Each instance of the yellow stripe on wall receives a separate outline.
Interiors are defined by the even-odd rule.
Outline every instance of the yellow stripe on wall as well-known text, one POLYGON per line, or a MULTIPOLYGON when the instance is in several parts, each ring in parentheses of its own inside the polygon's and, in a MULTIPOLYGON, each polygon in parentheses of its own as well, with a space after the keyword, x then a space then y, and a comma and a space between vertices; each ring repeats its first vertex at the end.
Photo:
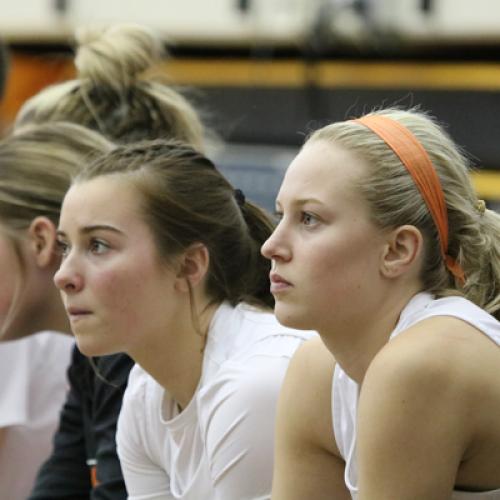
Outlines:
POLYGON ((391 63, 371 62, 324 62, 319 64, 317 80, 319 85, 323 87, 360 87, 389 89, 394 88, 422 89, 465 90, 500 90, 500 64, 494 63, 438 63, 434 62, 420 63, 396 62, 391 63))
POLYGON ((173 60, 163 63, 162 68, 174 82, 181 84, 208 86, 234 86, 285 87, 298 88, 312 83, 325 88, 423 89, 500 91, 500 63, 389 62, 345 61, 325 61, 308 64, 304 61, 293 60, 262 61, 251 59, 230 60, 216 59, 211 60, 203 59, 173 60))
POLYGON ((162 65, 162 68, 172 81, 179 84, 210 86, 250 87, 254 86, 273 87, 290 87, 299 88, 307 82, 305 65, 297 61, 269 61, 237 60, 216 60, 176 60, 168 61, 162 65))
POLYGON ((493 200, 500 201, 500 170, 496 171, 489 170, 475 171, 471 175, 474 186, 479 197, 489 200, 493 200))

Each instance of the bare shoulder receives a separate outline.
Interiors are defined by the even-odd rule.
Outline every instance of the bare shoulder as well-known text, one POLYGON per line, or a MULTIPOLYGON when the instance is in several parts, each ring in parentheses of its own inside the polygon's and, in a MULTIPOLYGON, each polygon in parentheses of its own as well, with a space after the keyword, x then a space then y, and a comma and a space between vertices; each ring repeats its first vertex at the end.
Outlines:
POLYGON ((493 415, 500 413, 500 379, 497 374, 500 363, 500 348, 489 338, 470 324, 452 317, 441 316, 426 319, 408 329, 386 344, 373 359, 365 375, 360 396, 360 412, 382 411, 381 402, 386 406, 384 413, 399 412, 403 406, 407 412, 408 425, 422 425, 421 417, 427 414, 437 421, 438 413, 442 412, 444 421, 450 413, 454 415, 453 424, 460 428, 464 441, 471 440, 486 428, 500 429, 493 422, 493 415))
POLYGON ((426 319, 414 325, 386 344, 372 361, 367 374, 370 378, 396 374, 409 384, 414 379, 420 383, 454 380, 460 380, 464 390, 478 382, 482 383, 483 378, 494 374, 493 371, 500 361, 500 348, 489 338, 470 324, 457 318, 446 316, 439 316, 426 319))
POLYGON ((442 412, 443 422, 453 411, 454 417, 454 425, 461 425, 467 419, 466 402, 467 397, 468 371, 466 366, 471 362, 466 357, 468 341, 460 323, 456 319, 439 317, 424 320, 413 326, 388 342, 374 357, 367 370, 361 386, 358 413, 360 431, 363 435, 364 422, 380 425, 387 425, 386 434, 394 433, 396 422, 399 418, 401 429, 419 429, 430 417, 435 422, 439 421, 438 412, 442 412))
POLYGON ((287 424, 292 432, 296 431, 301 440, 313 443, 331 451, 335 451, 335 447, 332 443, 333 433, 331 411, 331 389, 335 362, 333 356, 324 345, 320 338, 316 337, 302 344, 293 357, 288 368, 285 380, 280 397, 280 406, 287 408, 287 424))
MULTIPOLYGON (((411 472, 417 463, 428 479, 427 484, 414 485, 415 489, 427 487, 430 491, 447 491, 457 485, 472 489, 493 489, 497 487, 500 462, 500 429, 497 416, 500 412, 500 380, 497 373, 500 362, 500 348, 490 339, 471 325, 456 318, 442 316, 425 319, 402 333, 383 347, 372 361, 363 380, 358 409, 358 453, 365 472, 360 480, 364 485, 369 484, 376 478, 389 477, 397 466, 399 477, 405 478, 405 488, 409 487, 411 472), (406 461, 402 450, 412 449, 413 465, 406 461), (380 460, 381 449, 389 461, 380 460), (435 453, 429 453, 429 449, 435 449, 435 453)), ((431 498, 425 491, 420 497, 431 498)))
POLYGON ((305 498, 326 499, 334 497, 342 500, 351 498, 344 485, 344 463, 335 444, 332 421, 331 392, 335 361, 320 339, 314 338, 304 343, 296 352, 290 363, 280 395, 277 416, 275 450, 275 462, 273 480, 273 500, 301 500, 305 498))
POLYGON ((320 380, 326 379, 333 374, 335 363, 333 355, 325 346, 320 337, 313 337, 302 344, 297 350, 290 364, 292 373, 299 373, 305 370, 311 375, 320 380))

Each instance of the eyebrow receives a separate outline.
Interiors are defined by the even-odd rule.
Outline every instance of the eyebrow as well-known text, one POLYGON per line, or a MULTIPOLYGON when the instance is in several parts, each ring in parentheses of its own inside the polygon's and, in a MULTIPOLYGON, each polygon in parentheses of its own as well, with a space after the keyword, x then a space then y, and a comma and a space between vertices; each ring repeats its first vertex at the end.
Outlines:
MULTIPOLYGON (((312 197, 309 198, 300 198, 292 201, 292 205, 297 206, 302 206, 308 203, 314 203, 322 205, 325 203, 316 198, 312 197)), ((275 201, 276 206, 281 206, 280 200, 276 199, 276 203, 275 201)))
MULTIPOLYGON (((115 227, 103 224, 99 224, 97 225, 92 225, 81 228, 79 232, 83 234, 87 234, 92 233, 92 232, 101 230, 102 231, 110 231, 119 234, 123 234, 123 232, 116 228, 115 227)), ((55 233, 59 236, 64 236, 67 234, 63 231, 58 229, 55 233)))

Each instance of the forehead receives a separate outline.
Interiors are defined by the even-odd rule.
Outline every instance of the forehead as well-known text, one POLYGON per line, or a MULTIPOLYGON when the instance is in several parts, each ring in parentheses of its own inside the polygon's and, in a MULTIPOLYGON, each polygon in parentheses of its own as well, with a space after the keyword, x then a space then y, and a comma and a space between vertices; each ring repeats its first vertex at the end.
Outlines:
POLYGON ((65 230, 65 225, 70 223, 74 225, 82 226, 90 224, 109 224, 122 223, 127 221, 131 222, 140 219, 141 213, 139 192, 130 181, 118 176, 108 175, 85 181, 79 182, 71 186, 64 199, 61 212, 60 223, 61 229, 65 230))
POLYGON ((356 183, 366 174, 367 168, 366 162, 354 153, 333 142, 322 140, 313 140, 305 145, 289 166, 285 175, 278 198, 285 196, 305 198, 321 198, 325 196, 331 199, 338 196, 347 197, 357 197, 355 189, 356 183))

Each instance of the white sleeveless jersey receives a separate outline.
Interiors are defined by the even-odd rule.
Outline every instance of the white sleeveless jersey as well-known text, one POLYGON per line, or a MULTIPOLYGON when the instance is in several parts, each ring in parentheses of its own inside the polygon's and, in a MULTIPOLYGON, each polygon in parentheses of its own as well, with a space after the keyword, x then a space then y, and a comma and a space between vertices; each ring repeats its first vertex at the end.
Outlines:
MULTIPOLYGON (((492 316, 465 298, 459 297, 450 297, 435 299, 428 293, 419 293, 411 299, 402 312, 398 323, 391 335, 391 339, 418 322, 434 316, 451 316, 467 322, 485 334, 500 346, 500 322, 492 316)), ((332 413, 334 434, 338 448, 346 463, 345 472, 345 482, 354 500, 357 496, 358 488, 357 466, 355 457, 356 439, 356 420, 359 388, 358 384, 347 375, 337 363, 334 373, 332 387, 332 413)), ((492 491, 484 492, 472 492, 454 491, 450 500, 500 500, 500 489, 492 491)))

